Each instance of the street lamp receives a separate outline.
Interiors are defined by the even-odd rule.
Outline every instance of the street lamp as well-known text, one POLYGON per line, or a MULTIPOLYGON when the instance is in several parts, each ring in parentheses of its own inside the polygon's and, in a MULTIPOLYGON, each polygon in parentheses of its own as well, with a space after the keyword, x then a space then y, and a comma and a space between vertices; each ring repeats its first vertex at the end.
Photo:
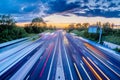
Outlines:
POLYGON ((99 39, 98 43, 102 42, 101 41, 102 33, 102 28, 100 26, 99 35, 99 39))

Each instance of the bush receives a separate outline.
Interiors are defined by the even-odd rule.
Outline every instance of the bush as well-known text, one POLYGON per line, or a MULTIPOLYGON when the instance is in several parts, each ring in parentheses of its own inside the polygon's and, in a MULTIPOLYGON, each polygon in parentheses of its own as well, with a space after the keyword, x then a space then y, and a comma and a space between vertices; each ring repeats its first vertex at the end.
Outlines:
POLYGON ((118 36, 120 36, 120 29, 114 29, 113 31, 113 35, 118 36))
POLYGON ((99 33, 88 33, 88 31, 86 29, 83 34, 84 37, 94 41, 98 41, 99 37, 99 33))
POLYGON ((0 26, 1 33, 0 34, 0 43, 12 40, 20 38, 26 37, 27 35, 26 31, 22 28, 13 26, 6 26, 8 25, 4 26, 6 25, 2 26, 4 25, 0 26))
POLYGON ((113 50, 116 50, 114 51, 120 52, 120 48, 117 48, 113 50))
POLYGON ((77 34, 75 35, 79 35, 81 33, 77 30, 73 30, 70 32, 77 34))
POLYGON ((25 31, 28 33, 33 33, 32 27, 24 27, 25 31))
POLYGON ((109 42, 120 45, 120 37, 118 36, 105 36, 104 35, 103 40, 109 42))
POLYGON ((88 30, 86 29, 82 29, 81 31, 77 30, 73 30, 70 32, 77 34, 75 35, 80 36, 86 38, 87 38, 94 41, 98 41, 99 37, 99 33, 93 34, 95 33, 88 33, 88 30))
POLYGON ((41 27, 33 26, 28 26, 24 28, 27 33, 40 33, 44 31, 45 30, 41 27))

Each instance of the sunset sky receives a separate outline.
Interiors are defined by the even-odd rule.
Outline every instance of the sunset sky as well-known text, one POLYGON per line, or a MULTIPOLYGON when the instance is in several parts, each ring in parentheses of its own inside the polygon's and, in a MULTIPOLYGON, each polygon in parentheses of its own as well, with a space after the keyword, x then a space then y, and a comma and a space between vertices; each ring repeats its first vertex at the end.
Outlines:
POLYGON ((31 22, 32 19, 36 17, 43 17, 44 20, 49 24, 54 24, 58 26, 65 26, 70 23, 81 23, 88 22, 92 24, 98 21, 105 22, 110 22, 115 24, 120 25, 120 0, 2 0, 0 3, 0 14, 11 14, 15 19, 18 23, 22 24, 31 22))

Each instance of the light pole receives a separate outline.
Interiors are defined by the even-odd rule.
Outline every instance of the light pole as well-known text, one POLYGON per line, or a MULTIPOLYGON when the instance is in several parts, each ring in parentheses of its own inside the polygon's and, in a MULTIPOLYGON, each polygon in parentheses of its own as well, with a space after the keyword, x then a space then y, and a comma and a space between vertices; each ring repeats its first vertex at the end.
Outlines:
POLYGON ((99 39, 98 43, 102 42, 101 41, 102 33, 102 28, 100 26, 99 35, 99 39))

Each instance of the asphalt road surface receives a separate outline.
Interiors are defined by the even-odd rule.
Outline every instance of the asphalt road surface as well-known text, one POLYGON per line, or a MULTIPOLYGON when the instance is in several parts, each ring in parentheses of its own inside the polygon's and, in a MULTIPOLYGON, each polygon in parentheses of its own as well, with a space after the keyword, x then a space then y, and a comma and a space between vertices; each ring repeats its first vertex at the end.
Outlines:
POLYGON ((14 43, 13 45, 9 45, 4 47, 1 47, 0 50, 2 50, 0 53, 0 80, 120 80, 120 55, 104 47, 103 47, 96 43, 90 42, 90 41, 83 38, 72 35, 62 30, 58 30, 52 33, 44 33, 40 38, 35 41, 31 42, 26 40, 26 41, 18 43, 14 43), (14 47, 10 47, 13 46, 14 44, 14 47))

